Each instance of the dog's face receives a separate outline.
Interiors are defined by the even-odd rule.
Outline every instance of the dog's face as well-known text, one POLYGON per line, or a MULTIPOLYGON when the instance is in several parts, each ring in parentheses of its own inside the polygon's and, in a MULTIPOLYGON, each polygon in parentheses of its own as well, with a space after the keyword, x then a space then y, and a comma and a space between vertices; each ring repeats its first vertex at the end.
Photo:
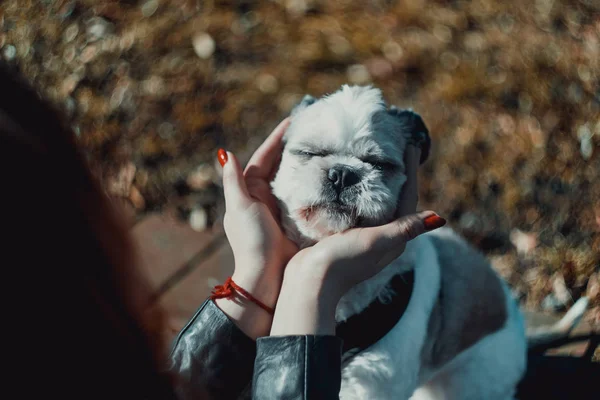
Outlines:
POLYGON ((286 132, 285 145, 279 169, 272 184, 274 194, 280 203, 284 227, 297 242, 308 243, 320 240, 329 235, 359 226, 372 226, 388 222, 394 218, 401 189, 406 179, 405 173, 404 154, 408 138, 418 129, 426 135, 427 131, 419 116, 412 112, 388 109, 379 90, 371 87, 354 87, 344 86, 338 92, 318 100, 308 97, 292 112, 292 121, 286 132))

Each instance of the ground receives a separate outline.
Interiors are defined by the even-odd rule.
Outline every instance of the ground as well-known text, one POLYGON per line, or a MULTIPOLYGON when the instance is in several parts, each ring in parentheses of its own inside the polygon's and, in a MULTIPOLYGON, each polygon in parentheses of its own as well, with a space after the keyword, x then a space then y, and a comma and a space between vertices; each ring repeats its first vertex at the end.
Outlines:
POLYGON ((199 231, 217 222, 222 212, 219 169, 215 167, 217 147, 233 150, 244 160, 305 93, 317 96, 332 92, 344 83, 372 84, 382 89, 388 103, 420 112, 431 132, 433 147, 429 161, 422 167, 420 178, 420 207, 435 210, 493 260, 494 267, 508 280, 525 309, 561 312, 585 293, 593 299, 587 322, 600 328, 600 3, 594 0, 478 1, 374 0, 369 2, 292 0, 267 1, 125 0, 6 0, 0 4, 0 58, 19 71, 65 113, 91 163, 111 194, 124 199, 134 218, 141 219, 151 212, 172 210, 199 231))

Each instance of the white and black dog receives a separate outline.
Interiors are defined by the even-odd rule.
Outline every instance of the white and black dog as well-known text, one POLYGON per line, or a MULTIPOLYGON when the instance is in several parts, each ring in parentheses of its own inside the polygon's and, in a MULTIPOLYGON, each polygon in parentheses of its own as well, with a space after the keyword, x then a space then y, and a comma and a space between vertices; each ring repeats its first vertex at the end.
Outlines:
MULTIPOLYGON (((420 236, 408 243, 404 254, 372 278, 356 286, 344 296, 337 307, 336 320, 342 323, 361 313, 375 301, 388 304, 396 294, 390 284, 394 277, 412 271, 413 281, 403 312, 375 342, 343 359, 341 399, 430 399, 499 400, 512 399, 517 385, 526 368, 527 339, 522 315, 509 290, 484 257, 449 228, 443 228, 420 236)), ((343 85, 339 91, 319 99, 308 96, 292 111, 292 120, 285 136, 285 146, 279 169, 271 185, 282 212, 282 222, 287 235, 302 247, 310 245, 329 235, 354 227, 387 223, 395 217, 396 207, 406 177, 403 159, 408 140, 416 134, 429 135, 421 117, 414 112, 387 106, 378 88, 343 85)))

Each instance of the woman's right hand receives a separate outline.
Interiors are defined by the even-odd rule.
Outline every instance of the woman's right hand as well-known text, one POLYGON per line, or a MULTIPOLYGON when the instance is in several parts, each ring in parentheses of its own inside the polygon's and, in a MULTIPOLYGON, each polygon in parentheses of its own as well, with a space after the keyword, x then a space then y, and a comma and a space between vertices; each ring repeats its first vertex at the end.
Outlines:
POLYGON ((420 150, 412 145, 407 148, 406 161, 407 181, 402 190, 398 207, 398 219, 382 226, 353 229, 327 237, 313 246, 301 250, 291 259, 286 268, 285 276, 270 335, 335 334, 335 311, 338 303, 342 296, 355 285, 375 275, 391 262, 402 254, 407 242, 426 232, 441 227, 446 221, 431 211, 416 213, 417 199, 417 173, 420 157, 420 150))

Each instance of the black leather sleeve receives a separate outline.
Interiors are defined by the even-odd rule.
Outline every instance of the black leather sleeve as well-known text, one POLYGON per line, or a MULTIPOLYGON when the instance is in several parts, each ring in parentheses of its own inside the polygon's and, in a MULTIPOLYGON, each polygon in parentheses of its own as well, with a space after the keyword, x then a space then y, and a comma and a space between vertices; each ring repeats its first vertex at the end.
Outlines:
POLYGON ((170 357, 170 372, 174 375, 177 393, 181 400, 195 399, 216 399, 223 400, 245 398, 251 382, 256 352, 256 342, 247 336, 216 306, 212 300, 206 300, 179 334, 174 343, 170 357))
POLYGON ((252 387, 252 399, 269 400, 281 399, 292 400, 324 400, 339 399, 339 394, 341 383, 341 368, 342 340, 335 336, 321 336, 306 335, 302 336, 278 336, 259 338, 257 342, 257 350, 252 387))

